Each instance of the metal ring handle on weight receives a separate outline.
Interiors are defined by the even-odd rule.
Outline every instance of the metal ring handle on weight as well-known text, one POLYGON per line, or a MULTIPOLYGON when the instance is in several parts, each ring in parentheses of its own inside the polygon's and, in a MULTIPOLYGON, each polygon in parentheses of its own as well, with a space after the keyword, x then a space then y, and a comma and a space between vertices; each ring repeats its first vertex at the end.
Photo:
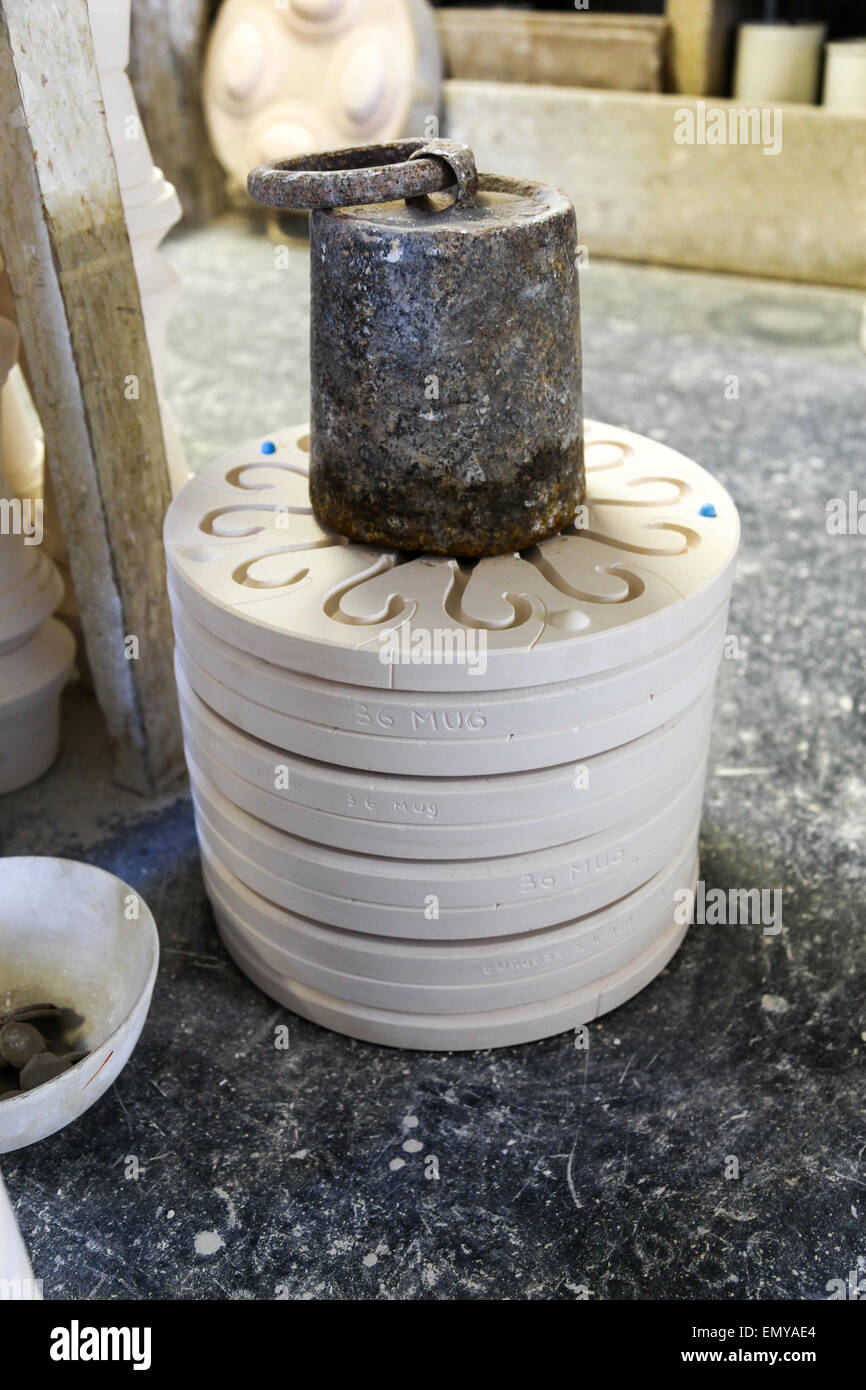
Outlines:
POLYGON ((456 188, 455 204, 470 204, 475 198, 478 178, 472 150, 463 144, 446 140, 409 139, 324 153, 286 158, 256 167, 247 178, 249 196, 262 203, 284 209, 312 210, 416 198, 456 188))

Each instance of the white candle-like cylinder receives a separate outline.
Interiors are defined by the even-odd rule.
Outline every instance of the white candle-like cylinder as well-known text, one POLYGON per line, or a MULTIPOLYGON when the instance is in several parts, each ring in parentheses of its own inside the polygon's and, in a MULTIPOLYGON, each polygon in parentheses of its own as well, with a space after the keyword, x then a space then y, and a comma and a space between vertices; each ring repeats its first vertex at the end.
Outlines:
POLYGON ((826 26, 821 24, 786 25, 780 24, 744 24, 739 27, 733 89, 733 99, 767 103, 782 102, 812 104, 817 98, 822 44, 826 33, 826 26))
POLYGON ((866 38, 827 43, 825 50, 826 56, 823 95, 823 104, 830 110, 866 113, 866 38))

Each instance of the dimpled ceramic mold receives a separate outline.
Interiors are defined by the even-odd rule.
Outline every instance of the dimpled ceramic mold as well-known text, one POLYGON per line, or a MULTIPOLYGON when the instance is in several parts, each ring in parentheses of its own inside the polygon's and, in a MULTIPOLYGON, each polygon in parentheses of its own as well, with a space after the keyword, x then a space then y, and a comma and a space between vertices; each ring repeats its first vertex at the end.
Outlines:
POLYGON ((423 942, 385 939, 325 926, 283 911, 249 890, 222 865, 204 856, 205 886, 220 919, 221 934, 277 975, 288 975, 300 983, 358 1003, 413 1012, 456 1013, 482 1011, 535 1002, 588 985, 640 955, 670 924, 680 890, 692 887, 696 877, 696 848, 693 842, 648 882, 612 905, 563 925, 521 937, 485 941, 423 942))
POLYGON ((551 770, 550 777, 522 773, 491 778, 467 778, 443 784, 459 793, 443 800, 441 780, 388 777, 366 778, 346 769, 286 756, 234 730, 199 701, 180 678, 181 710, 189 759, 230 802, 273 827, 331 847, 387 857, 449 859, 501 856, 560 844, 611 827, 677 791, 689 773, 707 756, 712 703, 708 692, 680 718, 652 734, 579 765, 570 763, 551 770))
POLYGON ((211 31, 204 68, 203 106, 214 151, 235 186, 245 189, 248 170, 265 160, 422 133, 439 108, 440 62, 433 16, 422 0, 225 0, 211 31))
POLYGON ((729 595, 739 531, 736 509, 724 488, 700 466, 658 442, 613 427, 586 422, 588 506, 581 525, 524 552, 467 563, 436 557, 414 557, 351 543, 319 526, 310 508, 307 481, 307 434, 304 428, 287 429, 226 454, 190 481, 175 499, 166 517, 165 540, 174 606, 224 642, 281 667, 321 678, 376 688, 470 693, 550 684, 589 676, 651 656, 681 641, 714 615, 729 595), (383 662, 383 635, 398 631, 410 657, 412 641, 443 639, 460 654, 484 649, 484 663, 383 662))

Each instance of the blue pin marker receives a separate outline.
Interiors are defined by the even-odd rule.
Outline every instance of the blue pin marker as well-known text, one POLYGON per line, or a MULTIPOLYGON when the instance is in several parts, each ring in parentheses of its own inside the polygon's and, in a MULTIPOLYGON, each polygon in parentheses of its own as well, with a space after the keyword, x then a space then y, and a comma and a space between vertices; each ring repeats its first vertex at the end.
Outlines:
POLYGON ((701 506, 699 510, 699 515, 707 517, 717 517, 717 511, 713 503, 709 503, 701 506))
POLYGON ((276 446, 274 442, 270 440, 265 440, 260 447, 260 452, 266 455, 270 455, 276 453, 276 446))

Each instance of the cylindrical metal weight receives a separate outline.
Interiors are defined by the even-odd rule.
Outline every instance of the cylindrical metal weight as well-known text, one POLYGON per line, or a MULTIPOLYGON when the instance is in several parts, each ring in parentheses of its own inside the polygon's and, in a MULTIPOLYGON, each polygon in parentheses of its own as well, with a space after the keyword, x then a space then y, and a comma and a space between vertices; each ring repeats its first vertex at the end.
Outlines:
POLYGON ((577 242, 574 208, 562 192, 541 184, 481 174, 475 190, 471 153, 448 143, 416 141, 392 147, 412 173, 404 202, 393 200, 402 183, 392 160, 382 168, 336 167, 343 152, 303 163, 291 161, 251 176, 251 192, 284 206, 305 199, 311 215, 311 391, 310 491, 313 508, 323 524, 357 541, 471 558, 522 550, 568 526, 584 496, 577 242), (365 175, 374 190, 379 175, 386 202, 328 206, 362 191, 365 175), (450 191, 423 191, 443 187, 442 165, 452 169, 450 191), (289 191, 281 179, 304 181, 289 191), (432 170, 425 183, 417 167, 432 170))

